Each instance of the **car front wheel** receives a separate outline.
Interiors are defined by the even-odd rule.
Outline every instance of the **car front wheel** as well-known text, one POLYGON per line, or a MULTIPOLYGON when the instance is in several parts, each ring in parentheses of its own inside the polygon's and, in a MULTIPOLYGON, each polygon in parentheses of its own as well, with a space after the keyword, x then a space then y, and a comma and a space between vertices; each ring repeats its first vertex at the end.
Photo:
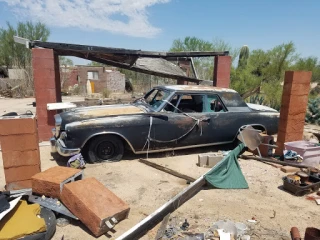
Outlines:
POLYGON ((88 158, 87 160, 91 163, 101 162, 105 161, 106 162, 112 162, 119 161, 122 159, 124 152, 124 146, 122 141, 119 137, 110 135, 105 135, 103 136, 99 136, 93 139, 90 143, 88 147, 88 153, 87 151, 88 158))

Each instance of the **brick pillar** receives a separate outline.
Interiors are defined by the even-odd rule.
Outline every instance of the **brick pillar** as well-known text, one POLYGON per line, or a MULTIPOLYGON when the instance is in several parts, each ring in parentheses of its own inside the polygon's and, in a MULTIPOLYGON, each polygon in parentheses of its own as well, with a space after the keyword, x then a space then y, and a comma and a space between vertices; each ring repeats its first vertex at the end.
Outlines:
POLYGON ((39 150, 36 120, 34 116, 30 117, 13 117, 15 118, 3 117, 0 118, 0 134, 2 153, 3 164, 7 190, 13 190, 27 188, 32 188, 31 177, 35 174, 40 172, 40 155, 39 150))
POLYGON ((279 122, 277 142, 278 148, 276 148, 276 154, 283 155, 284 143, 287 142, 303 140, 303 134, 305 121, 305 117, 307 108, 309 91, 312 72, 292 71, 286 71, 285 76, 282 98, 282 103, 280 111, 280 118, 279 122))
POLYGON ((48 141, 52 135, 51 130, 54 126, 54 115, 58 112, 54 111, 47 111, 47 103, 61 102, 61 90, 60 81, 59 62, 58 55, 56 55, 52 49, 43 49, 34 48, 32 51, 32 59, 34 82, 35 93, 36 103, 36 108, 38 121, 38 125, 39 141, 48 141))
POLYGON ((214 71, 213 82, 213 86, 227 88, 229 88, 230 82, 231 61, 231 56, 216 56, 214 60, 214 71))

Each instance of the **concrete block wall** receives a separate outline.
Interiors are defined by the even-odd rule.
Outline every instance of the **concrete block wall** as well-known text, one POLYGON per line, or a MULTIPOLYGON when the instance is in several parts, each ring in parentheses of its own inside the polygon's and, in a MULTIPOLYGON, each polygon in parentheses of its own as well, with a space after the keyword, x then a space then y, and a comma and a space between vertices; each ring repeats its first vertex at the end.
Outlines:
POLYGON ((35 174, 41 171, 38 139, 36 118, 33 116, 26 117, 0 117, 0 137, 2 153, 3 164, 7 190, 11 190, 27 188, 31 188, 31 177, 35 174))
POLYGON ((110 91, 117 92, 125 92, 125 74, 123 74, 118 71, 113 71, 111 72, 106 72, 106 86, 110 91))
POLYGON ((229 88, 230 84, 230 80, 231 62, 231 56, 216 56, 214 59, 214 71, 213 82, 213 86, 224 88, 229 88))
POLYGON ((32 51, 32 59, 34 82, 37 115, 38 123, 39 141, 48 141, 52 136, 51 130, 54 126, 54 115, 57 114, 57 111, 47 111, 47 103, 62 102, 61 93, 59 63, 58 55, 56 55, 52 49, 43 49, 33 48, 32 51))
POLYGON ((280 117, 278 129, 277 143, 278 147, 276 150, 276 154, 283 154, 284 147, 284 143, 287 142, 303 140, 303 134, 305 121, 305 117, 307 108, 312 72, 292 71, 286 71, 285 76, 282 98, 282 103, 280 111, 280 117))

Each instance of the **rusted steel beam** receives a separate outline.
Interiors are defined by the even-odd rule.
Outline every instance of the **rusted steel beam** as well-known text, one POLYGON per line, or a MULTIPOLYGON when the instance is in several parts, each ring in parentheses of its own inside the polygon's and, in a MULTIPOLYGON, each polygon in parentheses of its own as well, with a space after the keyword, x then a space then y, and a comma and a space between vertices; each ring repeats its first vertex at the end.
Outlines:
POLYGON ((177 52, 165 52, 147 51, 137 50, 118 48, 103 47, 99 46, 85 45, 74 44, 62 43, 47 42, 35 41, 31 41, 29 45, 30 48, 40 47, 44 48, 48 48, 61 51, 75 51, 85 53, 107 53, 115 55, 135 55, 141 57, 159 58, 186 57, 203 57, 222 56, 226 56, 230 53, 227 51, 216 52, 214 51, 199 51, 177 52))

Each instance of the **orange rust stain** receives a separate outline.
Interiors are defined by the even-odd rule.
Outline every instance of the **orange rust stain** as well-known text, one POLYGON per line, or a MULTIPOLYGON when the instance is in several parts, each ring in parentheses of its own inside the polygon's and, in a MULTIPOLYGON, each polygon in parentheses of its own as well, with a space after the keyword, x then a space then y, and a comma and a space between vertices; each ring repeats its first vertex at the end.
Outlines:
POLYGON ((88 112, 83 114, 83 116, 90 116, 95 117, 102 116, 119 115, 123 115, 139 113, 143 113, 144 112, 140 109, 136 107, 132 106, 127 106, 125 107, 119 107, 103 109, 98 109, 88 110, 88 112))

